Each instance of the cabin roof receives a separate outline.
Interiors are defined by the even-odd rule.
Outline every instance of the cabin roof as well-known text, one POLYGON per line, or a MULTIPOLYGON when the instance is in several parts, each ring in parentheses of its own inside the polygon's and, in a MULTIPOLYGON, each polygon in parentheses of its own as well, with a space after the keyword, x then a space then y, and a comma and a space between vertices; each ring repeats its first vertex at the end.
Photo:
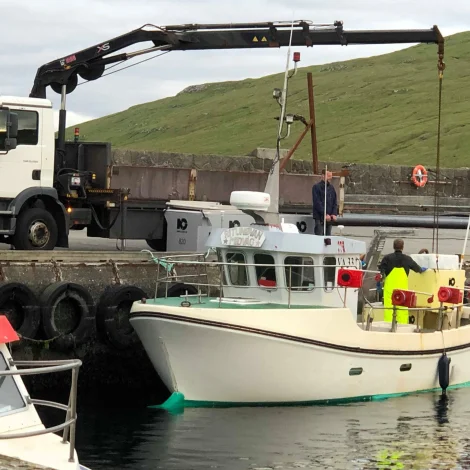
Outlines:
POLYGON ((333 255, 362 254, 367 252, 366 242, 339 236, 330 236, 326 237, 309 234, 293 233, 283 232, 278 229, 267 229, 266 227, 254 226, 250 227, 236 227, 228 229, 217 229, 213 230, 206 243, 207 247, 223 249, 228 249, 232 248, 236 249, 277 252, 289 254, 322 255, 333 255))

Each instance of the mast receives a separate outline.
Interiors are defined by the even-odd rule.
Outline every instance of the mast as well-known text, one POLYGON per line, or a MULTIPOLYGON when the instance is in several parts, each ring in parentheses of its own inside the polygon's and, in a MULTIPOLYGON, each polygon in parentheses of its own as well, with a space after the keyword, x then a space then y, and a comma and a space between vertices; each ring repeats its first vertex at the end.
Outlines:
MULTIPOLYGON (((278 101, 281 107, 276 145, 276 153, 270 170, 265 188, 265 192, 271 195, 270 204, 267 212, 264 216, 265 223, 272 224, 280 224, 279 213, 279 189, 280 167, 280 144, 282 139, 288 136, 289 132, 283 138, 282 134, 286 112, 288 80, 296 73, 296 67, 292 76, 289 76, 289 63, 291 51, 292 39, 294 28, 294 23, 292 20, 286 63, 283 88, 278 101)), ((274 95, 276 98, 276 89, 274 95)), ((295 66, 298 64, 295 61, 295 66)))

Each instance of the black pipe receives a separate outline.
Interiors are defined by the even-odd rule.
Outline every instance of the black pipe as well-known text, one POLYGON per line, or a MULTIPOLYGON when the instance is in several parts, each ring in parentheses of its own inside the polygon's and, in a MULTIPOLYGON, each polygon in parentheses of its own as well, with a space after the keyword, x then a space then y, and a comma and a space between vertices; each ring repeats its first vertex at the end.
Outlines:
POLYGON ((84 161, 85 157, 84 155, 85 149, 83 144, 79 144, 78 146, 77 153, 77 168, 79 171, 83 171, 85 170, 84 165, 84 161))
MULTIPOLYGON (((361 214, 355 214, 349 213, 337 218, 335 225, 353 226, 378 227, 399 227, 422 228, 433 228, 435 225, 434 216, 404 215, 361 214)), ((442 229, 467 229, 468 217, 465 213, 460 217, 454 217, 439 215, 438 222, 438 227, 442 229)))
POLYGON ((65 152, 65 144, 66 122, 66 110, 64 109, 60 109, 59 112, 59 121, 58 132, 57 147, 60 151, 65 152))
POLYGON ((57 139, 56 150, 61 159, 62 166, 66 166, 65 157, 65 144, 66 122, 66 85, 62 85, 61 92, 61 103, 59 113, 58 138, 57 139))

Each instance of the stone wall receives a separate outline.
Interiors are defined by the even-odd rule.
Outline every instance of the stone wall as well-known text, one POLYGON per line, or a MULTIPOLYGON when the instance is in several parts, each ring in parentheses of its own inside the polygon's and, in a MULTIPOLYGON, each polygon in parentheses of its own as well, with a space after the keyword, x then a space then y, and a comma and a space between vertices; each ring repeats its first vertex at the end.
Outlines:
MULTIPOLYGON (((413 167, 406 165, 401 166, 391 165, 351 164, 340 162, 326 162, 332 171, 349 170, 349 175, 346 179, 347 190, 348 194, 361 195, 371 195, 434 196, 436 173, 433 167, 428 168, 429 182, 424 188, 418 188, 412 184, 410 180, 413 167)), ((145 166, 179 168, 193 168, 201 170, 226 171, 267 171, 272 163, 271 155, 265 158, 254 156, 235 156, 231 157, 214 155, 202 155, 160 152, 138 151, 118 149, 113 149, 113 163, 118 165, 145 166)), ((470 198, 470 168, 451 169, 443 167, 440 172, 440 178, 439 191, 442 196, 460 198, 470 198)), ((312 174, 312 161, 290 160, 285 167, 286 173, 307 174, 312 174)), ((324 167, 325 162, 319 162, 320 168, 324 167)), ((254 154, 266 155, 266 152, 258 152, 254 154)))
MULTIPOLYGON (((11 344, 13 358, 17 360, 56 360, 76 358, 83 362, 78 379, 80 402, 109 402, 113 400, 131 400, 135 403, 160 403, 167 398, 167 391, 154 369, 140 342, 125 349, 117 349, 98 335, 96 324, 90 329, 88 341, 67 351, 59 350, 39 339, 25 338, 11 344)), ((148 253, 136 252, 71 252, 67 251, 37 252, 32 260, 31 252, 0 251, 0 285, 17 282, 27 285, 38 297, 49 284, 64 280, 78 284, 89 292, 94 302, 92 310, 96 316, 96 305, 107 287, 117 285, 132 285, 142 288, 150 298, 156 293, 157 265, 151 261, 148 253)), ((61 401, 65 400, 69 390, 70 373, 27 376, 23 378, 33 398, 52 398, 50 391, 58 392, 61 401)), ((191 282, 211 283, 211 295, 218 295, 219 276, 217 268, 207 268, 207 279, 195 276, 197 272, 193 265, 176 265, 177 274, 184 277, 174 282, 184 282, 188 275, 192 275, 191 282)), ((157 296, 165 296, 165 283, 159 283, 157 296)), ((119 321, 120 327, 127 329, 125 322, 119 321)), ((62 320, 68 313, 61 311, 62 320)), ((13 311, 9 315, 23 315, 13 311)))
MULTIPOLYGON (((412 166, 357 164, 350 164, 342 162, 328 162, 328 168, 334 171, 349 170, 345 183, 345 210, 352 212, 364 211, 393 212, 410 212, 431 211, 434 207, 436 183, 436 169, 432 167, 428 168, 428 183, 423 188, 418 188, 411 182, 412 166)), ((273 149, 258 149, 250 156, 235 156, 203 155, 114 149, 113 154, 114 165, 174 168, 190 168, 198 170, 256 172, 266 172, 272 166, 273 149)), ((442 211, 465 211, 470 205, 470 168, 451 169, 441 168, 438 186, 438 201, 442 211)), ((312 161, 290 160, 283 171, 293 174, 312 174, 312 161)), ((324 168, 325 162, 320 162, 320 168, 324 168)))

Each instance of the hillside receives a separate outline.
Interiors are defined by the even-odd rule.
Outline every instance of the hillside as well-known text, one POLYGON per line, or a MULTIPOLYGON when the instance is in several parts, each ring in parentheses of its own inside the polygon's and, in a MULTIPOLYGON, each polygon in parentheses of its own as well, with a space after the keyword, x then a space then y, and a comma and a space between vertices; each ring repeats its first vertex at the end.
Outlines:
MULTIPOLYGON (((290 81, 288 104, 288 112, 308 116, 306 73, 311 70, 315 86, 315 99, 319 158, 323 161, 430 165, 435 164, 438 91, 437 64, 437 45, 419 45, 401 51, 379 56, 299 69, 298 75, 290 81)), ((282 87, 283 73, 260 78, 203 85, 172 97, 132 107, 125 111, 81 124, 81 135, 84 140, 110 141, 114 147, 201 154, 242 155, 247 154, 257 147, 274 147, 279 108, 272 96, 272 88, 282 87)), ((470 62, 467 58, 470 50, 470 32, 452 35, 446 39, 445 71, 443 88, 442 143, 441 165, 448 167, 469 166, 470 142, 470 62)), ((282 143, 283 148, 289 148, 303 129, 302 123, 294 123, 290 138, 282 143)), ((305 139, 295 157, 310 160, 309 139, 305 139)))

